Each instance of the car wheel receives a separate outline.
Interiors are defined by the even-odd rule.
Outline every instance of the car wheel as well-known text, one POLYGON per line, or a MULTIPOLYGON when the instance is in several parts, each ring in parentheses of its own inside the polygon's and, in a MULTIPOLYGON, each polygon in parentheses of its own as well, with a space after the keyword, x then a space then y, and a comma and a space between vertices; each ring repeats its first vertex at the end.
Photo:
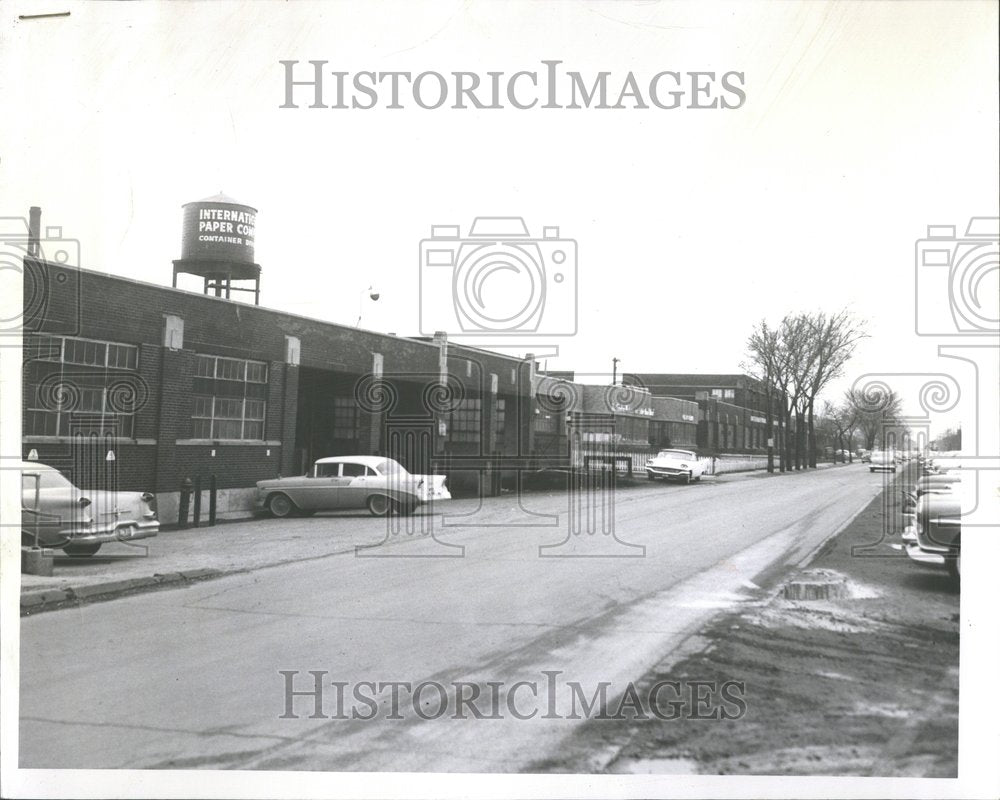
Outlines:
POLYGON ((873 473, 875 472, 875 469, 874 468, 870 468, 870 472, 873 473))
POLYGON ((368 498, 366 505, 369 511, 373 516, 380 517, 386 516, 389 513, 392 506, 392 502, 386 495, 373 495, 368 498))
POLYGON ((268 500, 268 509, 272 515, 277 518, 284 518, 290 516, 296 508, 287 495, 281 493, 271 494, 268 500))
POLYGON ((647 473, 647 480, 652 481, 656 480, 655 479, 654 477, 651 473, 647 473))
POLYGON ((947 564, 949 575, 955 582, 960 582, 960 552, 953 555, 955 556, 947 558, 947 564))
POLYGON ((68 544, 63 549, 64 553, 71 556, 88 557, 95 555, 101 547, 101 543, 80 543, 78 544, 68 544))

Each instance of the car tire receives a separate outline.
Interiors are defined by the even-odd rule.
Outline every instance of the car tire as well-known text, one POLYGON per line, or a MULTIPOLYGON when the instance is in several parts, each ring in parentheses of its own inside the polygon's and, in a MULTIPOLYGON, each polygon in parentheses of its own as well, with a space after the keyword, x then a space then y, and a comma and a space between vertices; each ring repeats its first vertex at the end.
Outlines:
POLYGON ((370 495, 366 502, 366 506, 371 515, 377 517, 384 517, 388 515, 393 508, 394 503, 390 498, 384 495, 370 495))
POLYGON ((655 480, 654 476, 650 473, 647 473, 647 480, 649 481, 653 481, 655 480))
POLYGON ((960 551, 953 556, 950 556, 947 560, 947 566, 949 575, 952 580, 957 583, 960 583, 960 551))
POLYGON ((873 473, 875 472, 875 468, 870 468, 870 472, 873 473))
POLYGON ((296 510, 295 506, 288 496, 282 493, 276 493, 269 496, 267 503, 269 511, 273 517, 280 518, 285 518, 291 516, 296 510))
POLYGON ((101 543, 81 543, 77 544, 68 544, 63 548, 63 552, 67 555, 78 557, 89 557, 95 555, 101 547, 101 543))

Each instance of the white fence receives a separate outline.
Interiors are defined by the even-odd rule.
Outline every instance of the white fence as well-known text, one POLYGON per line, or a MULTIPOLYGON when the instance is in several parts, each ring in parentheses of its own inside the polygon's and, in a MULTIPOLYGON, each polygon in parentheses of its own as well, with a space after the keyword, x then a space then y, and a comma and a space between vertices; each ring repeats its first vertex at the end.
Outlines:
POLYGON ((724 454, 714 457, 698 459, 706 468, 706 474, 719 474, 766 469, 767 465, 767 455, 724 454))
MULTIPOLYGON (((704 466, 704 474, 711 475, 766 469, 767 463, 767 455, 733 454, 723 454, 716 456, 698 458, 699 463, 704 466)), ((632 472, 641 474, 644 472, 647 462, 655 456, 655 451, 651 452, 616 447, 613 452, 616 470, 623 473, 628 471, 627 458, 632 458, 632 472)), ((576 468, 581 468, 588 464, 595 468, 604 461, 606 463, 612 455, 611 449, 573 451, 573 463, 576 468)))

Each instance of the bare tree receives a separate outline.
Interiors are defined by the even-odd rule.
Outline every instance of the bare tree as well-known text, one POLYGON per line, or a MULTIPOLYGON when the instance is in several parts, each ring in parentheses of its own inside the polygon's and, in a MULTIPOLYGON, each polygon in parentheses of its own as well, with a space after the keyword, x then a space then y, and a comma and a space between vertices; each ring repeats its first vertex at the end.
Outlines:
POLYGON ((873 384, 864 391, 855 389, 847 392, 847 400, 857 411, 856 427, 861 433, 867 450, 872 450, 880 439, 880 435, 888 425, 894 424, 901 416, 902 400, 896 392, 884 384, 873 384))
MULTIPOLYGON (((769 411, 773 402, 778 403, 781 431, 781 470, 816 466, 816 445, 815 422, 817 397, 831 382, 842 374, 859 341, 867 336, 862 324, 846 309, 833 314, 823 312, 787 315, 775 328, 763 320, 757 324, 747 342, 747 371, 765 386, 769 411), (794 435, 791 434, 793 414, 795 419, 794 435)), ((773 471, 773 453, 769 450, 769 470, 773 471)), ((770 432, 773 423, 769 415, 768 428, 770 432)))
POLYGON ((935 450, 942 451, 960 451, 962 446, 962 436, 961 425, 957 428, 950 428, 936 438, 933 443, 935 450))
MULTIPOLYGON (((747 342, 747 371, 765 385, 768 406, 767 419, 769 439, 773 432, 774 422, 772 408, 778 412, 778 445, 780 472, 792 469, 792 441, 790 436, 792 413, 798 398, 795 378, 801 338, 801 319, 787 315, 774 329, 764 319, 757 324, 747 342)), ((773 471, 773 447, 769 447, 769 469, 773 471)))
POLYGON ((829 422, 840 449, 848 451, 848 461, 853 464, 854 444, 854 436, 858 421, 859 413, 857 407, 851 402, 849 394, 840 404, 833 404, 828 401, 824 403, 823 417, 829 422))
MULTIPOLYGON (((748 357, 742 366, 749 376, 756 379, 764 388, 766 410, 767 472, 774 473, 774 444, 775 440, 774 417, 774 407, 781 369, 780 346, 780 339, 778 331, 769 327, 766 320, 761 320, 753 330, 747 344, 748 357)), ((781 471, 785 471, 785 461, 781 459, 781 471)))
POLYGON ((807 448, 810 468, 816 466, 815 407, 817 397, 832 380, 842 375, 845 366, 852 356, 859 342, 867 336, 863 322, 856 319, 850 311, 845 309, 831 315, 821 312, 805 315, 804 322, 807 332, 808 355, 804 358, 805 365, 804 384, 801 392, 807 418, 808 440, 807 448))

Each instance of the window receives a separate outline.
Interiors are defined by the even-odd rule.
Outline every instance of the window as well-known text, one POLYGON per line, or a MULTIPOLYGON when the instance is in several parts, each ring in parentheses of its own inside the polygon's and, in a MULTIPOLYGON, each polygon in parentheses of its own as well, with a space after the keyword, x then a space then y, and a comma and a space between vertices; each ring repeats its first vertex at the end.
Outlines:
POLYGON ((503 440, 505 433, 506 411, 505 398, 498 398, 497 403, 496 426, 497 436, 498 440, 503 440))
POLYGON ((341 475, 344 477, 357 477, 372 474, 370 470, 364 464, 350 463, 344 463, 342 466, 342 471, 341 475))
POLYGON ((354 398, 336 397, 333 400, 333 437, 337 439, 347 439, 352 440, 357 438, 358 432, 357 414, 358 410, 354 398))
POLYGON ((338 477, 341 464, 339 463, 317 463, 315 466, 315 477, 338 477))
POLYGON ((30 335, 25 338, 24 382, 27 400, 24 424, 25 435, 38 436, 66 436, 79 433, 130 437, 134 436, 134 416, 137 404, 144 395, 141 379, 135 374, 138 364, 138 346, 72 337, 30 335))
POLYGON ((262 384, 267 384, 267 365, 263 362, 252 361, 218 356, 198 355, 195 368, 195 376, 201 378, 262 384))
POLYGON ((451 433, 451 441, 456 442, 480 442, 481 400, 474 398, 465 398, 451 413, 451 420, 449 428, 451 433))
POLYGON ((199 439, 262 440, 265 414, 265 401, 247 398, 241 399, 196 395, 193 397, 192 420, 192 437, 199 439))
POLYGON ((565 435, 567 405, 566 400, 563 396, 539 394, 534 418, 534 429, 536 433, 555 435, 565 435))
POLYGON ((617 416, 615 422, 616 430, 619 440, 625 442, 644 442, 648 443, 649 435, 649 422, 647 419, 624 416, 617 416))
POLYGON ((263 362, 199 354, 196 358, 193 383, 192 420, 192 437, 198 439, 237 440, 263 440, 266 414, 267 365, 263 362))

